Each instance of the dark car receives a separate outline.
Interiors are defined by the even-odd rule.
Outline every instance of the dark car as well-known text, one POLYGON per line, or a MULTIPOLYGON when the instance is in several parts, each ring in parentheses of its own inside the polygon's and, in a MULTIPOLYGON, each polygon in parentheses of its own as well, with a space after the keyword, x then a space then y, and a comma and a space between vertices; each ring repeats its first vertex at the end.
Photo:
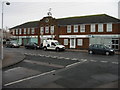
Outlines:
POLYGON ((115 53, 114 50, 109 47, 105 46, 107 45, 99 44, 94 44, 90 45, 88 50, 89 54, 96 54, 94 53, 99 54, 112 55, 115 53))
POLYGON ((40 47, 37 43, 33 42, 29 42, 31 43, 27 43, 25 46, 26 49, 40 49, 40 47))
POLYGON ((15 48, 19 48, 20 46, 17 42, 11 41, 7 41, 6 43, 6 47, 15 48))

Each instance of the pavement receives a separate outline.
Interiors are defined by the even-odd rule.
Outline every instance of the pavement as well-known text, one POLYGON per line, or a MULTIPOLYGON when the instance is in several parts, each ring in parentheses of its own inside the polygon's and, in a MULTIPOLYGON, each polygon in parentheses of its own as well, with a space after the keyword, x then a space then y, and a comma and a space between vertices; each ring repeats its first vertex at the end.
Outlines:
MULTIPOLYGON (((23 59, 24 61, 25 55, 24 54, 17 52, 8 51, 4 51, 4 59, 2 60, 0 60, 0 70, 2 66, 2 68, 8 67, 12 65, 16 64, 22 61, 23 59)), ((103 85, 102 85, 98 87, 95 88, 116 88, 118 85, 118 81, 114 82, 113 82, 103 85)), ((87 50, 80 50, 70 49, 65 50, 68 51, 76 51, 87 52, 87 50)), ((116 54, 120 54, 120 52, 116 52, 116 54)))
POLYGON ((4 50, 4 54, 2 55, 4 55, 4 59, 2 60, 0 60, 0 67, 4 68, 18 63, 22 61, 23 59, 24 61, 25 55, 24 54, 17 52, 8 51, 4 50))

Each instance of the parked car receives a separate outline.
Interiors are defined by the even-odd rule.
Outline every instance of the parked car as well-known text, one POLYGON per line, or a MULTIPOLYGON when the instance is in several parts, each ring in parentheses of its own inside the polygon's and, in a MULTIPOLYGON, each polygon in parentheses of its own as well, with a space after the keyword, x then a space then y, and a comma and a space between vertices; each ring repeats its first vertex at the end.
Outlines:
POLYGON ((40 49, 41 48, 38 44, 34 42, 29 42, 31 43, 27 43, 25 46, 26 49, 40 49))
POLYGON ((115 51, 109 47, 105 46, 107 45, 99 44, 94 44, 90 45, 88 50, 89 54, 96 54, 94 53, 99 54, 112 55, 116 52, 115 51))
POLYGON ((19 48, 20 46, 17 42, 11 41, 7 41, 6 43, 6 47, 15 48, 19 48))
POLYGON ((46 50, 44 51, 49 50, 64 51, 65 50, 65 46, 61 45, 57 40, 44 40, 43 43, 43 50, 46 50))

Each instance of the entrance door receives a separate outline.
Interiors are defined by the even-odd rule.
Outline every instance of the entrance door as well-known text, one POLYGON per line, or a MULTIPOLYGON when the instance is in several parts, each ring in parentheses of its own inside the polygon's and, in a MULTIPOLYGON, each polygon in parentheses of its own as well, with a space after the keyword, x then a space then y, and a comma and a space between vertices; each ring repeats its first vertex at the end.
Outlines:
POLYGON ((76 44, 75 40, 77 40, 73 38, 71 39, 70 40, 70 48, 76 48, 76 44))

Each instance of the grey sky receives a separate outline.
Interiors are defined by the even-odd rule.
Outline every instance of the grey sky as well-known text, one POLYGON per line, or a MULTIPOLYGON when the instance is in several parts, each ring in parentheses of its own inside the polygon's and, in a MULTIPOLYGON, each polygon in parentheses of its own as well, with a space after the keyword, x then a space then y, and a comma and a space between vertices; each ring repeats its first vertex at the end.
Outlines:
MULTIPOLYGON (((120 0, 81 0, 83 1, 79 0, 7 0, 11 2, 11 5, 9 6, 4 5, 4 27, 6 27, 6 26, 10 28, 15 26, 29 21, 33 21, 42 19, 45 16, 47 16, 48 9, 51 8, 52 8, 52 16, 55 18, 69 17, 74 16, 82 16, 86 15, 101 14, 107 14, 114 17, 118 18, 118 1, 120 0)), ((0 14, 1 12, 1 2, 0 0, 0 14)), ((1 18, 0 19, 0 28, 1 26, 1 18)), ((1 17, 1 13, 0 16, 1 17)))

